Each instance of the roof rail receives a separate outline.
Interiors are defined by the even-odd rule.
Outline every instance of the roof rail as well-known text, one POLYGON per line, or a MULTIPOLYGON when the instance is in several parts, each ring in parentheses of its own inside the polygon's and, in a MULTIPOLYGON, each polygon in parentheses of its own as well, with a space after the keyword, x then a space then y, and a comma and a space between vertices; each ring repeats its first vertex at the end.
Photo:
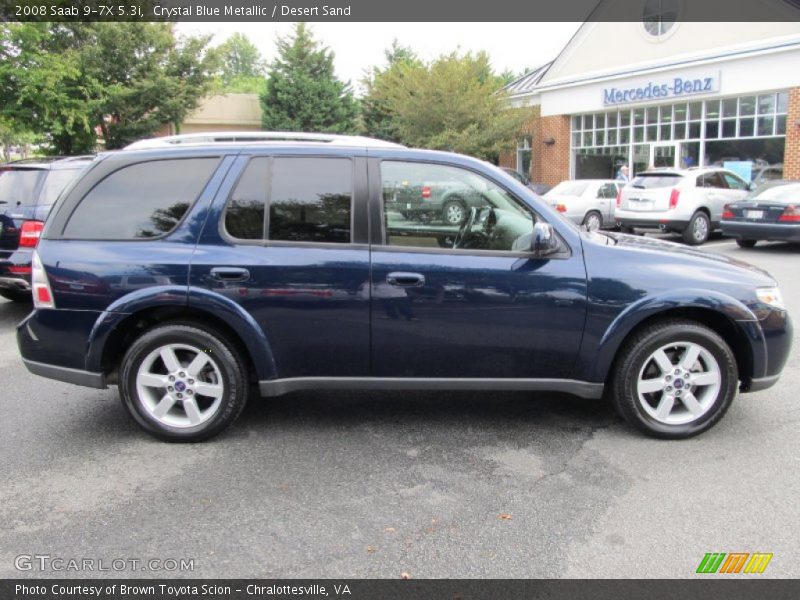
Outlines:
POLYGON ((404 147, 400 144, 362 136, 353 136, 323 133, 249 131, 251 132, 213 132, 184 134, 144 139, 128 145, 124 150, 160 148, 191 144, 242 143, 287 142, 326 143, 338 145, 366 147, 404 147))

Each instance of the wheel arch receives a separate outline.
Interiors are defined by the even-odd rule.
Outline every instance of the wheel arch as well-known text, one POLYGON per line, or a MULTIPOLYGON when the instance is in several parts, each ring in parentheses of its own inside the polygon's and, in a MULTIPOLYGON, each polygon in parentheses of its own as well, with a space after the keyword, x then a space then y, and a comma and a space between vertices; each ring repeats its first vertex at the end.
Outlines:
POLYGON ((86 363, 88 370, 109 375, 109 382, 114 383, 121 359, 133 339, 145 331, 161 323, 180 321, 214 329, 226 338, 238 350, 248 366, 249 374, 254 381, 276 377, 275 362, 266 336, 257 322, 236 303, 216 293, 189 288, 187 297, 185 287, 183 298, 167 298, 158 294, 149 295, 103 313, 90 334, 86 363))
POLYGON ((752 378, 762 375, 755 372, 757 363, 765 364, 765 354, 764 340, 757 319, 749 309, 738 301, 706 293, 701 302, 698 297, 691 298, 653 299, 637 304, 620 314, 606 331, 598 346, 591 380, 607 382, 612 374, 621 349, 638 331, 658 321, 679 318, 693 321, 710 328, 723 338, 730 347, 736 360, 740 379, 745 387, 752 378))

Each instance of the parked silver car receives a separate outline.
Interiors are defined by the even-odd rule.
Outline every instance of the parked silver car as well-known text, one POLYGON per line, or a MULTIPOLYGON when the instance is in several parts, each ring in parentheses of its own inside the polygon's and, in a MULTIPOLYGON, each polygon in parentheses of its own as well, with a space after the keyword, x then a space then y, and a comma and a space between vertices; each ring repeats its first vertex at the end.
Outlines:
POLYGON ((748 193, 749 186, 741 177, 729 170, 713 167, 702 168, 649 170, 638 174, 622 191, 617 202, 615 221, 622 231, 630 233, 634 229, 669 231, 681 233, 686 244, 699 245, 707 241, 712 230, 719 229, 723 208, 726 204, 740 200, 748 193))
POLYGON ((560 212, 577 224, 582 225, 591 231, 606 227, 610 228, 615 226, 614 215, 616 198, 624 183, 616 180, 588 179, 584 180, 570 180, 561 182, 543 196, 560 212))

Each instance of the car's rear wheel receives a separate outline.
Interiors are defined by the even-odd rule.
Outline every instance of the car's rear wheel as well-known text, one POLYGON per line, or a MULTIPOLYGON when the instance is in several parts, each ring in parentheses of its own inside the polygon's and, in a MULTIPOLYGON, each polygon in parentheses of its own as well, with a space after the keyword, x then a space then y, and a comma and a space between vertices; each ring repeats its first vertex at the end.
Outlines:
POLYGON ((691 437, 709 429, 720 420, 729 407, 736 393, 738 382, 738 373, 735 358, 728 344, 714 331, 693 321, 669 320, 653 324, 637 333, 626 343, 616 363, 612 378, 612 399, 617 410, 628 422, 650 436, 666 439, 679 439, 691 437))
POLYGON ((444 222, 449 225, 461 225, 466 218, 468 211, 466 210, 466 206, 462 199, 458 198, 454 198, 445 203, 443 207, 442 214, 444 222))
POLYGON ((598 230, 602 228, 603 222, 601 214, 595 211, 591 211, 584 216, 583 224, 588 231, 594 231, 598 230))
POLYGON ((236 349, 219 332, 192 324, 173 323, 159 326, 147 331, 134 341, 122 360, 119 388, 123 403, 132 416, 146 431, 166 441, 191 442, 207 439, 219 433, 236 419, 245 405, 248 394, 247 370, 236 349))
POLYGON ((709 238, 711 231, 711 224, 708 215, 702 211, 697 211, 691 218, 687 227, 683 233, 683 238, 686 243, 690 245, 700 245, 706 242, 709 238))
POLYGON ((746 248, 752 248, 757 244, 757 240, 737 238, 736 242, 739 247, 746 248))

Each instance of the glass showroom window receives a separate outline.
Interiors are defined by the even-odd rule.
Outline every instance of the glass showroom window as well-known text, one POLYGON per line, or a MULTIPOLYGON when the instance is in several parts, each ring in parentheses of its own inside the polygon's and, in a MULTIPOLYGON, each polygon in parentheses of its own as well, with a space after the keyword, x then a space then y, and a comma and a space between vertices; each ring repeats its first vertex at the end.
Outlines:
POLYGON ((576 178, 598 178, 613 177, 621 164, 629 164, 635 172, 646 169, 651 163, 650 149, 653 144, 674 145, 675 164, 681 167, 716 164, 734 161, 753 162, 753 167, 774 165, 782 160, 786 127, 788 95, 782 91, 748 96, 690 101, 658 106, 640 106, 572 117, 572 142, 576 178))
POLYGON ((518 140, 517 149, 517 155, 516 170, 527 178, 530 178, 531 160, 532 155, 531 152, 532 140, 531 136, 524 136, 518 140))

